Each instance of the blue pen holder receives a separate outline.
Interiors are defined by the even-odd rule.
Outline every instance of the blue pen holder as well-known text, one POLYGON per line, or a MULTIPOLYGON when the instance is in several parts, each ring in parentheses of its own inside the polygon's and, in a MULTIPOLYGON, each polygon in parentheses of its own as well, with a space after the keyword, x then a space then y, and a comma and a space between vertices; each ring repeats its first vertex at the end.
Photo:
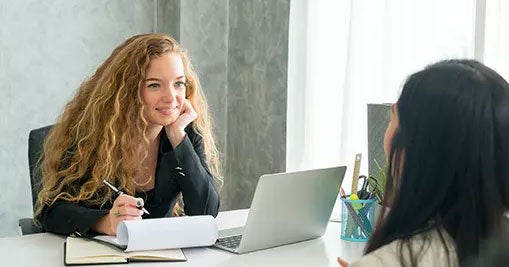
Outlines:
POLYGON ((341 218, 341 239, 350 241, 361 242, 365 242, 370 238, 375 226, 375 216, 376 198, 367 199, 365 200, 351 200, 347 198, 341 198, 342 205, 341 218))

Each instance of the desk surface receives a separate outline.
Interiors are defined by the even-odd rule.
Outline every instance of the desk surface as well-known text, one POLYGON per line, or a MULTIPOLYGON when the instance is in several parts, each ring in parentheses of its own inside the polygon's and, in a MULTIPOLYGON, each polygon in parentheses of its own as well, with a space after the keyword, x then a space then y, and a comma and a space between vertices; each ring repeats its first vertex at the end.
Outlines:
MULTIPOLYGON (((340 239, 340 223, 334 222, 329 222, 326 232, 321 238, 254 252, 238 255, 214 248, 197 248, 183 249, 187 257, 187 262, 157 263, 130 263, 122 266, 143 266, 147 267, 160 266, 262 266, 338 266, 336 259, 339 255, 349 261, 357 259, 361 256, 365 243, 348 242, 340 239)), ((63 244, 66 237, 46 233, 15 237, 0 238, 0 257, 2 266, 63 266, 63 244)), ((247 217, 248 209, 223 212, 221 212, 216 219, 220 230, 232 227, 238 227, 244 225, 247 217)))

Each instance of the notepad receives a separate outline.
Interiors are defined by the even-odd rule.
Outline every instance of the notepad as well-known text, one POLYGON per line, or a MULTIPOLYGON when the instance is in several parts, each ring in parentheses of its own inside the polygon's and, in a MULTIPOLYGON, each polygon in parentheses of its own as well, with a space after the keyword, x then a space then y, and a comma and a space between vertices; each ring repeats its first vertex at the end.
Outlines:
POLYGON ((218 236, 218 227, 213 217, 209 215, 204 215, 200 216, 195 216, 173 217, 152 219, 123 221, 117 225, 117 236, 102 235, 93 237, 94 239, 111 244, 128 252, 133 251, 165 249, 210 246, 214 244, 218 236))
POLYGON ((67 237, 64 247, 64 261, 65 265, 77 265, 100 264, 121 263, 125 263, 143 261, 185 261, 187 260, 181 249, 154 250, 146 251, 125 252, 121 250, 105 244, 89 239, 77 237, 67 237))
POLYGON ((218 227, 213 217, 209 215, 197 216, 179 217, 123 221, 118 224, 117 229, 117 236, 100 235, 88 238, 68 237, 66 242, 64 259, 67 265, 113 263, 126 263, 130 261, 179 261, 186 260, 179 248, 210 246, 214 244, 218 237, 218 227))

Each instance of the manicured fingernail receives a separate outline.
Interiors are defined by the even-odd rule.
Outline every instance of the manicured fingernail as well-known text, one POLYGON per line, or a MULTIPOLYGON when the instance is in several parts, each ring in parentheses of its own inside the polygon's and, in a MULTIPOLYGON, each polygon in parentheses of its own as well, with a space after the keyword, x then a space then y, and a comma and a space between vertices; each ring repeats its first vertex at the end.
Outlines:
POLYGON ((137 204, 138 207, 142 206, 142 204, 141 200, 139 200, 138 199, 137 204))

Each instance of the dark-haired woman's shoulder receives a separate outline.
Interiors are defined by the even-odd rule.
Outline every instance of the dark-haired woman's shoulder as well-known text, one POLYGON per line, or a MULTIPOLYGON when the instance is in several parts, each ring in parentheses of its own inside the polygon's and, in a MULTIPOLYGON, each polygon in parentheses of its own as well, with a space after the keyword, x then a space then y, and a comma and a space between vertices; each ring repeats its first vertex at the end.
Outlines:
MULTIPOLYGON (((459 266, 458 264, 454 242, 450 236, 444 231, 439 231, 436 229, 411 237, 409 242, 412 253, 417 258, 418 266, 453 267, 459 266), (447 250, 444 246, 441 236, 443 237, 447 246, 447 250)), ((403 244, 401 240, 396 240, 366 255, 357 261, 350 264, 350 267, 385 266, 390 267, 410 266, 410 255, 408 247, 403 244), (406 262, 402 265, 402 260, 406 262)))

